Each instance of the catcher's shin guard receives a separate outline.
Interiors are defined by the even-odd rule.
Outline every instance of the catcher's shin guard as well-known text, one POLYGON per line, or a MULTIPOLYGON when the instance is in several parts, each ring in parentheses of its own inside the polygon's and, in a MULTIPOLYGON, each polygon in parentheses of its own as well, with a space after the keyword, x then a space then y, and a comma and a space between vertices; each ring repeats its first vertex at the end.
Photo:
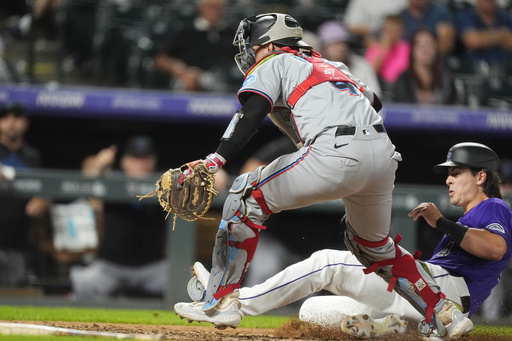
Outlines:
POLYGON ((439 287, 427 272, 423 268, 417 258, 421 254, 417 253, 413 256, 397 244, 401 238, 399 234, 395 241, 387 237, 381 241, 377 242, 371 242, 358 238, 344 218, 342 224, 345 229, 345 242, 348 248, 358 259, 367 268, 363 271, 367 274, 374 271, 388 283, 388 291, 397 290, 395 291, 410 302, 421 314, 425 316, 425 322, 432 327, 436 327, 440 333, 444 328, 434 314, 439 312, 445 301, 444 296, 439 287))
POLYGON ((222 219, 221 226, 217 234, 215 246, 213 251, 212 266, 205 297, 203 309, 208 310, 216 306, 220 298, 238 289, 249 264, 253 257, 257 244, 259 235, 259 231, 244 224, 238 224, 228 223, 222 219))
POLYGON ((245 201, 249 196, 253 196, 257 203, 261 206, 262 220, 271 213, 266 206, 261 191, 256 188, 260 178, 262 166, 255 171, 239 176, 234 182, 223 208, 223 218, 220 225, 213 253, 212 268, 205 297, 204 310, 208 310, 216 306, 220 298, 238 289, 256 250, 260 229, 265 229, 263 225, 256 224, 247 217, 245 201))

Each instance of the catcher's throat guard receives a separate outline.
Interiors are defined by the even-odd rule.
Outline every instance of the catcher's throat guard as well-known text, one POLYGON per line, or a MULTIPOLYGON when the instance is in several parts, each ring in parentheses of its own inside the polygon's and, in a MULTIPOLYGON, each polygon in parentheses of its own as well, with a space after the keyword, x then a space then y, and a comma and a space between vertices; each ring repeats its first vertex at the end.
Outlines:
POLYGON ((195 221, 199 219, 210 219, 204 217, 211 205, 213 195, 219 193, 214 189, 215 177, 208 170, 205 162, 201 161, 194 164, 185 164, 178 168, 170 169, 164 173, 156 183, 156 189, 144 195, 138 196, 139 200, 150 197, 157 196, 158 202, 166 213, 167 211, 166 220, 170 213, 174 213, 173 228, 175 227, 177 216, 187 221, 195 221), (180 185, 180 180, 185 172, 186 175, 180 185))

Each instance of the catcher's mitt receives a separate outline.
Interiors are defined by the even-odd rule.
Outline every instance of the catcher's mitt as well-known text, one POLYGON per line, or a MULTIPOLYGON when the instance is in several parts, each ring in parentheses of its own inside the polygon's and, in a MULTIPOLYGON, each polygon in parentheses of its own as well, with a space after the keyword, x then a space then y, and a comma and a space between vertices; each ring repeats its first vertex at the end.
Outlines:
POLYGON ((160 204, 167 213, 166 220, 170 213, 174 213, 173 229, 174 229, 177 216, 187 221, 194 221, 203 217, 209 209, 212 201, 213 195, 218 193, 214 188, 215 177, 208 170, 204 161, 200 161, 195 164, 185 164, 179 168, 170 169, 164 173, 156 183, 156 189, 148 194, 142 196, 138 196, 140 200, 157 195, 160 204), (179 184, 180 177, 185 174, 182 184, 179 184))

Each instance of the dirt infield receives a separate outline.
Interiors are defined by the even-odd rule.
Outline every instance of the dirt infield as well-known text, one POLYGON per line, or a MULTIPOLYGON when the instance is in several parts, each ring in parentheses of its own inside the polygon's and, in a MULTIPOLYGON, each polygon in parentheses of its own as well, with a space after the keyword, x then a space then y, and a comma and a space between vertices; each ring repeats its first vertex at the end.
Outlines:
MULTIPOLYGON (((338 330, 329 330, 315 326, 305 324, 291 319, 286 325, 276 329, 263 329, 243 328, 219 330, 207 325, 203 326, 146 325, 136 324, 124 324, 77 322, 36 322, 18 321, 22 323, 31 323, 39 325, 83 331, 125 334, 135 336, 140 339, 159 340, 192 341, 200 340, 205 341, 233 341, 237 340, 256 341, 269 341, 278 340, 282 341, 345 340, 355 340, 355 338, 347 335, 338 330)), ((406 333, 394 336, 391 340, 411 341, 422 340, 414 327, 409 329, 406 333)), ((511 340, 508 338, 477 336, 463 338, 464 341, 478 341, 511 340)))

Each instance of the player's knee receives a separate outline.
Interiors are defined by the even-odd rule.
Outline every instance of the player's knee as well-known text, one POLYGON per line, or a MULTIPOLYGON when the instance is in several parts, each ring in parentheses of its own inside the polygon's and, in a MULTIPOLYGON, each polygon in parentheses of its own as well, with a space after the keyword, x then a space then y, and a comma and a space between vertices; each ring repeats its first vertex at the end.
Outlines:
POLYGON ((232 221, 237 222, 237 211, 245 215, 246 213, 245 199, 250 193, 254 189, 254 185, 258 183, 260 179, 263 167, 260 167, 252 172, 243 174, 237 177, 233 183, 229 191, 229 194, 224 204, 222 218, 227 221, 232 221))
POLYGON ((334 250, 321 249, 323 250, 316 251, 311 254, 310 259, 313 259, 311 260, 315 261, 327 262, 332 259, 332 251, 334 250))

